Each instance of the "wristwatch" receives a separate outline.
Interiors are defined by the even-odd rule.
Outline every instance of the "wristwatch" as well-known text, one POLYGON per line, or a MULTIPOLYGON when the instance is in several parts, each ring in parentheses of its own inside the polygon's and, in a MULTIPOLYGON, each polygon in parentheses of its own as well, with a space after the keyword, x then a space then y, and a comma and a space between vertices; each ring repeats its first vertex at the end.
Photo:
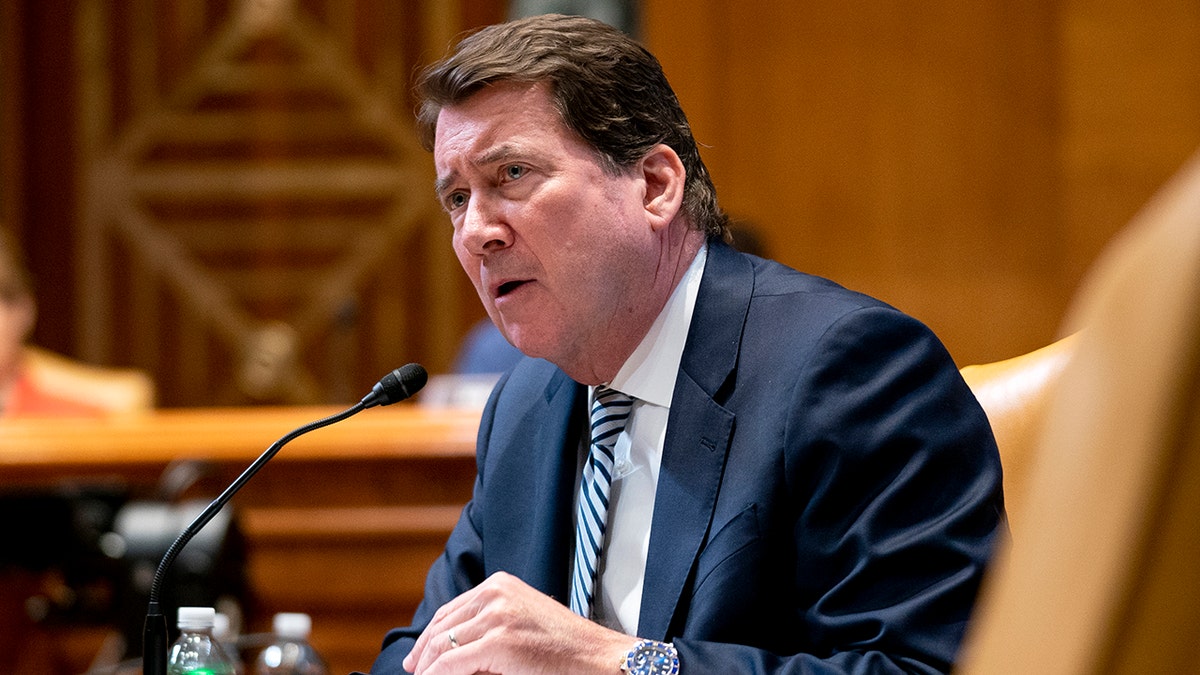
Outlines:
POLYGON ((621 667, 621 671, 630 675, 679 675, 679 663, 678 652, 672 644, 651 640, 643 640, 627 653, 621 667))

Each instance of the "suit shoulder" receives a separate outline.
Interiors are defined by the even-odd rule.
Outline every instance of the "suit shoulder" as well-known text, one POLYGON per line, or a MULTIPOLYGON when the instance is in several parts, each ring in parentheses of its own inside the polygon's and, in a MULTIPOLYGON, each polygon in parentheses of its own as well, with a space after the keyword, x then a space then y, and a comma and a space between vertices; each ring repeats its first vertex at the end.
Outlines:
POLYGON ((546 360, 527 357, 522 357, 497 383, 490 396, 484 414, 485 420, 492 417, 508 418, 518 416, 532 409, 540 409, 561 394, 568 394, 576 383, 556 366, 546 360))
POLYGON ((900 311, 883 301, 861 292, 850 289, 830 279, 799 271, 777 262, 754 257, 754 288, 751 299, 786 298, 815 307, 823 307, 837 315, 861 309, 878 309, 900 311))

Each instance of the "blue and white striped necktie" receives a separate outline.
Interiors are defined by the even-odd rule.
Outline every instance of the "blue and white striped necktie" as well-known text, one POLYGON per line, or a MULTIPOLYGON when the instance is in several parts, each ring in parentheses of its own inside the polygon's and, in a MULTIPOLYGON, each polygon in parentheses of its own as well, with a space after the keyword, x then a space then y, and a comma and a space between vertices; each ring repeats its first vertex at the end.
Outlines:
POLYGON ((583 469, 576 521, 574 572, 572 577, 570 601, 571 610, 581 616, 590 617, 593 601, 598 564, 606 530, 609 498, 614 462, 614 447, 616 440, 626 425, 632 406, 632 399, 618 391, 604 387, 597 387, 591 410, 591 439, 588 459, 583 469))

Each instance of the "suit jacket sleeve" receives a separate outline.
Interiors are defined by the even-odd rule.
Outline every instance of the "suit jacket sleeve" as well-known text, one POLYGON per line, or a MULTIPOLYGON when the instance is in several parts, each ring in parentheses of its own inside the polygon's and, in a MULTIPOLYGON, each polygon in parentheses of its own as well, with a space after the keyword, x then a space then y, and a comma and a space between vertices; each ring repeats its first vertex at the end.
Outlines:
MULTIPOLYGON (((382 649, 371 669, 372 673, 393 675, 407 672, 402 665, 403 660, 411 650, 424 627, 431 621, 435 611, 447 602, 485 580, 482 539, 476 512, 476 502, 473 498, 465 507, 441 555, 433 564, 427 574, 423 597, 410 626, 390 630, 385 637, 382 649)), ((496 397, 494 393, 484 410, 477 445, 477 472, 474 491, 478 495, 486 456, 487 440, 495 415, 496 397)), ((501 391, 506 374, 496 389, 501 391)))

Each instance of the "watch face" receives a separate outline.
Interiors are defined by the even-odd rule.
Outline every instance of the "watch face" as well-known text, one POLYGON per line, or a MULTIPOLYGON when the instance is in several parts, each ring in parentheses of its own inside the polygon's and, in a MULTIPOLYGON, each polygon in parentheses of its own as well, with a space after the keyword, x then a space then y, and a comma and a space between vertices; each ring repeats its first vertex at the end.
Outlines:
POLYGON ((679 662, 673 647, 662 643, 642 643, 628 658, 628 672, 634 675, 674 675, 678 672, 679 662))

